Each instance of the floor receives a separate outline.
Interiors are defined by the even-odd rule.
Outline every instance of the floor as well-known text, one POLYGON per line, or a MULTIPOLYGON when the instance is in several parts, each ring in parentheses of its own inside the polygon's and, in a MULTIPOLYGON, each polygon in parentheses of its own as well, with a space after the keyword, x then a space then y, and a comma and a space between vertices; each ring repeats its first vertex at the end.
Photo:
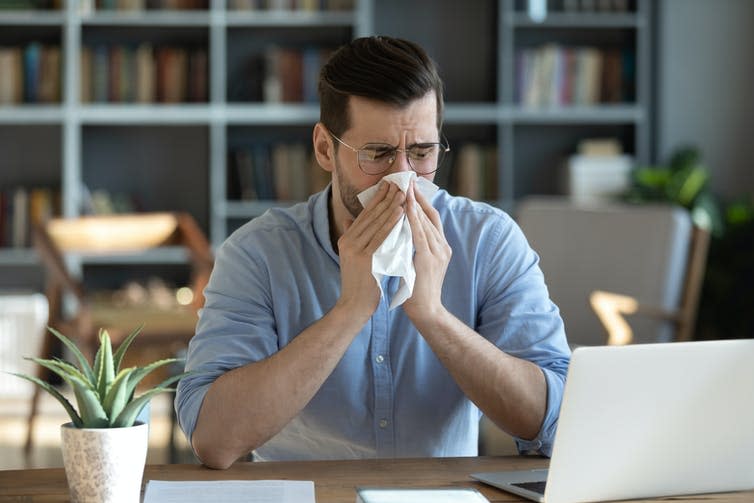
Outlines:
MULTIPOLYGON (((23 447, 26 439, 26 417, 29 405, 28 398, 18 397, 0 396, 0 470, 34 468, 62 467, 62 456, 60 450, 60 425, 70 421, 59 403, 45 393, 40 405, 40 412, 35 427, 35 443, 29 455, 25 455, 23 447)), ((182 433, 176 428, 175 435, 176 453, 174 459, 170 459, 169 439, 170 431, 170 407, 172 407, 172 395, 166 394, 153 398, 151 404, 150 433, 147 463, 160 464, 173 462, 188 463, 196 462, 182 433)))

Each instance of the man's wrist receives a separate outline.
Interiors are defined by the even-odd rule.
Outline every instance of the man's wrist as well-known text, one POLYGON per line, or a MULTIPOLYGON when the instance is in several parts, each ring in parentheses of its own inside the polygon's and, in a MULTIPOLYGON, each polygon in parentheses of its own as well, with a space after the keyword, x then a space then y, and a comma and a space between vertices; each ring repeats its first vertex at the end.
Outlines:
POLYGON ((445 330, 451 326, 455 318, 441 303, 435 308, 421 308, 414 310, 407 310, 406 314, 420 333, 424 336, 435 333, 447 331, 445 330))

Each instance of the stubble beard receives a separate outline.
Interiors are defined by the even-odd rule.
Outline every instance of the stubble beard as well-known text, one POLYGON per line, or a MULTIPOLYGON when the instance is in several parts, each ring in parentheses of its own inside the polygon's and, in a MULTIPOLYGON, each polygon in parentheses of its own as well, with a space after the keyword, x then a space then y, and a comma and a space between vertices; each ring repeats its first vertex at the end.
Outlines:
POLYGON ((363 209, 363 207, 357 196, 361 191, 356 189, 354 186, 349 183, 345 175, 345 171, 337 158, 335 160, 335 168, 336 170, 341 201, 354 220, 360 214, 363 209))

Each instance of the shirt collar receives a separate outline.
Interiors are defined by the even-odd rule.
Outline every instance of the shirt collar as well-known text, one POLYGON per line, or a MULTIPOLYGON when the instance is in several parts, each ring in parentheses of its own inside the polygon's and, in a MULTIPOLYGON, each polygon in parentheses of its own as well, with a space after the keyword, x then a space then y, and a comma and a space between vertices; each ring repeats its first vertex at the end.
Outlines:
POLYGON ((332 187, 330 183, 324 190, 314 196, 315 198, 312 209, 313 215, 313 223, 314 233, 320 245, 325 251, 335 262, 339 264, 339 257, 333 248, 332 241, 330 236, 329 201, 332 191, 332 187))

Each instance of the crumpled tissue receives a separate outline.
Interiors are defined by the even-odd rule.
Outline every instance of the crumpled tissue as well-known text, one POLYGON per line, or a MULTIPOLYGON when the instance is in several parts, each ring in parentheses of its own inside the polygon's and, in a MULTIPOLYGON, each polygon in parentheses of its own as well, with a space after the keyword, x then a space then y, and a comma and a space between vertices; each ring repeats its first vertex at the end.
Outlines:
MULTIPOLYGON (((414 249, 411 230, 408 218, 405 213, 372 256, 372 273, 383 295, 381 281, 384 276, 393 276, 401 278, 399 289, 393 297, 389 306, 391 310, 399 306, 412 295, 416 275, 413 260, 414 249)), ((425 178, 419 177, 412 171, 388 174, 382 180, 394 183, 406 194, 412 178, 416 180, 415 188, 430 202, 437 191, 438 187, 425 178)), ((365 207, 378 191, 379 183, 358 194, 358 199, 365 207)))

